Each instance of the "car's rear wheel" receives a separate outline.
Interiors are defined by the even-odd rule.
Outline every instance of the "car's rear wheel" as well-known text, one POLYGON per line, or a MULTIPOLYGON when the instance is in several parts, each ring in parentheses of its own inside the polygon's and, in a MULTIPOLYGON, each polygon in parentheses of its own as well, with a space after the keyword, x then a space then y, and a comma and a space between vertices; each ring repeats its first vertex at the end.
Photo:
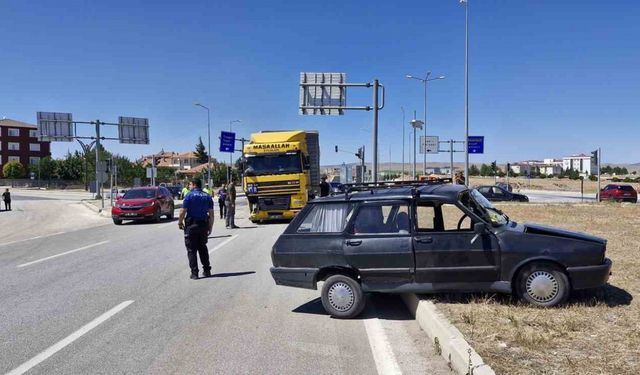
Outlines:
POLYGON ((570 284, 567 276, 562 269, 555 265, 547 263, 532 263, 521 270, 517 282, 517 291, 519 296, 523 301, 535 306, 544 307, 549 307, 558 305, 563 303, 568 299, 570 292, 570 284))
POLYGON ((357 281, 347 276, 341 275, 333 275, 326 280, 323 286, 321 294, 322 305, 325 309, 332 317, 345 319, 352 318, 361 313, 365 306, 365 299, 364 294, 360 285, 357 281))
POLYGON ((113 219, 114 224, 116 225, 120 225, 124 222, 120 219, 113 219))

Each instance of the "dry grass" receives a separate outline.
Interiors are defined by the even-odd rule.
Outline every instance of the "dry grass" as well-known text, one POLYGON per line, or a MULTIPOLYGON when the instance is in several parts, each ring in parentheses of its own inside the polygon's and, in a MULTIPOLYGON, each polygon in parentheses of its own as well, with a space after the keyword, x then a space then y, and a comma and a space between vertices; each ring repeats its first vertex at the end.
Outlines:
POLYGON ((566 306, 544 309, 530 307, 516 301, 509 296, 476 294, 437 296, 432 297, 441 309, 463 333, 469 342, 494 369, 499 374, 640 374, 640 301, 640 262, 640 209, 635 205, 616 205, 612 204, 592 205, 529 205, 505 204, 500 207, 514 220, 521 222, 538 222, 591 233, 608 239, 607 255, 614 263, 609 285, 600 289, 574 293, 566 306))
MULTIPOLYGON (((570 191, 579 192, 581 187, 581 180, 571 180, 567 178, 562 179, 554 178, 548 178, 542 179, 538 178, 530 179, 520 178, 510 178, 509 182, 514 186, 515 190, 522 189, 561 191, 570 191)), ((471 177, 471 186, 484 185, 494 185, 494 177, 471 177)), ((593 193, 597 192, 597 181, 584 180, 584 193, 593 193)), ((602 184, 602 188, 612 181, 603 179, 602 184)), ((640 188, 640 184, 636 183, 627 183, 638 189, 640 188)), ((497 182, 505 182, 506 179, 502 178, 497 178, 497 182)))

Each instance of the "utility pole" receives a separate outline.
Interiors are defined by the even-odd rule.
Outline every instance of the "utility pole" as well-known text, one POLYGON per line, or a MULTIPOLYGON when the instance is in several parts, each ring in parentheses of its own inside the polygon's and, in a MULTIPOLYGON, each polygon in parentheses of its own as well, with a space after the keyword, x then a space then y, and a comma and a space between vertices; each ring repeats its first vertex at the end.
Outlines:
POLYGON ((379 87, 379 83, 378 79, 375 79, 373 85, 373 142, 373 163, 372 174, 374 184, 377 183, 378 175, 378 122, 379 100, 379 95, 378 91, 379 87))
MULTIPOLYGON (((100 192, 100 186, 101 186, 100 182, 101 178, 99 169, 100 169, 99 153, 100 145, 100 121, 96 119, 95 123, 96 129, 96 145, 95 149, 96 177, 96 192, 95 199, 102 199, 102 196, 100 192)), ((102 201, 102 208, 104 208, 104 201, 102 201)))
POLYGON ((469 156, 468 149, 469 127, 469 96, 468 92, 469 80, 469 20, 469 4, 468 0, 460 0, 460 2, 465 8, 465 170, 464 174, 465 178, 465 184, 469 187, 469 156))
POLYGON ((405 112, 403 107, 401 107, 402 115, 402 166, 402 181, 404 181, 405 175, 405 112))

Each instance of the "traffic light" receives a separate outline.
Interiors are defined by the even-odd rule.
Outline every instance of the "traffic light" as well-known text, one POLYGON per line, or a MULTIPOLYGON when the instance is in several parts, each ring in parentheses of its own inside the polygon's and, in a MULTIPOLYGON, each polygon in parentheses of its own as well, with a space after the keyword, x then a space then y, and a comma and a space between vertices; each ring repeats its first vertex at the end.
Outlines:
POLYGON ((591 152, 591 157, 593 161, 593 162, 596 166, 598 163, 598 150, 595 150, 591 152))
POLYGON ((365 148, 361 147, 357 150, 359 151, 355 154, 359 159, 364 160, 364 149, 365 148))
POLYGON ((338 147, 339 146, 335 145, 335 150, 336 154, 338 151, 338 147))
POLYGON ((491 163, 491 167, 492 171, 495 171, 493 172, 497 171, 497 163, 498 162, 494 161, 491 163))
POLYGON ((507 173, 509 173, 511 169, 511 167, 510 163, 507 163, 507 173))

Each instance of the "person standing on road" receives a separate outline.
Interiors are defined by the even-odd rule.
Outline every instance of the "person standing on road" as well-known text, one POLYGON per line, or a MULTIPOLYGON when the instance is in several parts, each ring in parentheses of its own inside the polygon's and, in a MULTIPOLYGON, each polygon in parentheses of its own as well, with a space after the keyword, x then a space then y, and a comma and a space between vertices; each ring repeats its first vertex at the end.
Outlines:
POLYGON ((212 196, 212 191, 207 183, 206 185, 205 183, 205 189, 204 187, 203 192, 207 193, 208 195, 212 196))
POLYGON ((11 198, 10 193, 8 187, 2 195, 2 198, 4 202, 5 206, 5 210, 10 211, 11 211, 11 198))
POLYGON ((320 184, 320 196, 323 197, 328 196, 331 188, 329 183, 327 181, 327 176, 325 175, 323 175, 321 179, 322 180, 320 184))
POLYGON ((181 198, 184 200, 189 193, 190 191, 191 182, 188 186, 186 183, 181 192, 181 198))
POLYGON ((219 207, 220 214, 220 218, 221 220, 225 218, 226 208, 225 210, 226 190, 224 183, 217 191, 219 207))
POLYGON ((178 222, 179 229, 184 230, 184 235, 188 258, 191 271, 190 279, 198 279, 198 263, 197 256, 199 255, 203 270, 203 277, 211 277, 211 269, 207 244, 209 235, 211 234, 214 222, 214 216, 213 201, 212 197, 202 191, 202 182, 198 179, 194 179, 190 184, 191 190, 184 199, 178 222))
POLYGON ((239 228, 235 224, 234 220, 235 212, 235 204, 236 196, 235 181, 234 177, 231 177, 231 180, 227 187, 227 192, 225 200, 226 212, 226 228, 228 229, 239 228))

